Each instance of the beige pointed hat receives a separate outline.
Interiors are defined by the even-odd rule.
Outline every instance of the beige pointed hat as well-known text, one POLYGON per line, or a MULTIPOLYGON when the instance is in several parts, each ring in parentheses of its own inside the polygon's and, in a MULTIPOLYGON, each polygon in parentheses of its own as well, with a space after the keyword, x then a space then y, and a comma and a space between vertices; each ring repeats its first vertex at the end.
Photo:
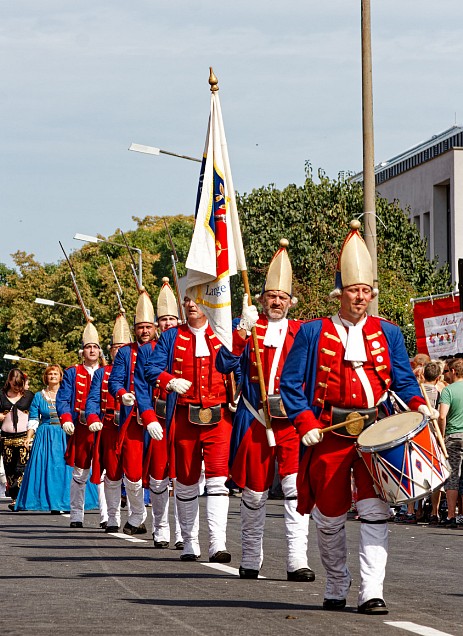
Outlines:
POLYGON ((155 321, 154 310, 151 300, 145 289, 140 294, 137 303, 134 324, 137 324, 145 322, 154 324, 155 321))
POLYGON ((93 323, 89 321, 86 325, 84 329, 82 340, 82 349, 87 345, 91 344, 95 344, 99 347, 100 346, 98 333, 93 323))
POLYGON ((176 298, 171 287, 170 286, 168 277, 164 277, 162 280, 163 284, 160 291, 157 301, 157 317, 158 319, 163 316, 174 316, 178 319, 178 307, 176 298))
POLYGON ((129 325, 124 314, 120 313, 116 318, 113 330, 111 343, 112 345, 119 344, 126 344, 132 341, 130 329, 129 325))
POLYGON ((350 230, 343 244, 338 261, 335 283, 336 287, 335 291, 353 285, 369 285, 373 290, 373 271, 371 258, 366 245, 359 232, 360 223, 357 219, 350 222, 350 230))
POLYGON ((292 294, 292 267, 287 252, 287 248, 290 242, 286 239, 282 238, 280 241, 280 247, 274 255, 269 266, 263 292, 272 290, 275 291, 279 290, 284 292, 291 296, 292 294))

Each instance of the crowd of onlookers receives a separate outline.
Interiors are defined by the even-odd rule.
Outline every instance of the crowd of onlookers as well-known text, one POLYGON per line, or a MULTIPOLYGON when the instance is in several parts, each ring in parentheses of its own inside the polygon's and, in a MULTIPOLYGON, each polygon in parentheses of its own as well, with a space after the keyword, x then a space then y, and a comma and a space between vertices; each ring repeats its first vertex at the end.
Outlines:
MULTIPOLYGON (((18 369, 11 369, 4 386, 0 390, 1 459, 0 464, 0 497, 10 497, 9 510, 58 510, 68 509, 68 496, 72 470, 64 461, 66 434, 62 431, 56 412, 55 402, 63 372, 59 365, 49 365, 43 375, 44 389, 34 394, 28 390, 28 376, 18 369), (35 453, 25 474, 33 445, 35 453)), ((463 358, 459 357, 442 360, 431 360, 426 354, 417 354, 411 361, 412 368, 431 405, 439 414, 438 420, 449 452, 450 476, 442 487, 423 499, 391 509, 391 521, 408 524, 427 523, 432 526, 455 528, 463 524, 463 358)))

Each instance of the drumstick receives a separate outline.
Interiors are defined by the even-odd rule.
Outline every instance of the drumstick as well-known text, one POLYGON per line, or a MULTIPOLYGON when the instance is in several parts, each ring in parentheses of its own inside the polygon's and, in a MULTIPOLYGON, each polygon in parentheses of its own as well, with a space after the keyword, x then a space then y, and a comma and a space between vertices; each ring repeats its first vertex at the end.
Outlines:
POLYGON ((361 433, 364 427, 364 420, 368 419, 368 415, 361 416, 361 415, 356 416, 334 425, 329 426, 320 430, 323 433, 338 429, 344 427, 346 427, 347 432, 352 435, 357 435, 361 433))
POLYGON ((436 436, 437 437, 445 458, 448 459, 448 454, 442 434, 439 426, 436 417, 432 415, 433 409, 430 403, 429 397, 424 387, 423 383, 419 383, 421 391, 426 403, 430 413, 430 418, 433 423, 436 436))

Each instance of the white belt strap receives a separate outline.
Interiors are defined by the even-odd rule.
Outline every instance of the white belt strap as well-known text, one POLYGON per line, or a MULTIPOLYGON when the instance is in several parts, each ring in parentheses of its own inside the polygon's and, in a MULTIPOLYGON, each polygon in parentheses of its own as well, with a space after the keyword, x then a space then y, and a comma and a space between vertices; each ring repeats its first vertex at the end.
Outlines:
POLYGON ((262 409, 260 409, 258 413, 249 402, 244 396, 245 395, 241 395, 241 399, 242 398, 247 409, 253 416, 256 420, 260 422, 266 428, 266 424, 262 409))

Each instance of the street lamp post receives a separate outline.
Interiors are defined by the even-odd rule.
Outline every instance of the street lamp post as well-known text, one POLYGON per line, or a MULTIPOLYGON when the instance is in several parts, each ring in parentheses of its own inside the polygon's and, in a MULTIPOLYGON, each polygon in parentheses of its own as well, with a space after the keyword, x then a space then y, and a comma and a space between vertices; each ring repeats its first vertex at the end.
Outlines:
POLYGON ((154 147, 140 144, 132 143, 129 148, 129 151, 139 152, 139 153, 155 155, 163 154, 196 162, 202 163, 201 159, 179 154, 169 151, 164 150, 154 147))
POLYGON ((68 304, 48 299, 40 298, 36 298, 34 302, 38 304, 41 304, 49 306, 54 306, 56 305, 74 308, 81 310, 81 307, 77 305, 68 304))
POLYGON ((4 354, 3 358, 8 360, 15 361, 23 360, 39 364, 46 366, 49 366, 49 363, 25 357, 23 357, 16 355, 8 354, 4 354))
MULTIPOLYGON (((123 244, 119 243, 105 239, 102 239, 98 237, 87 235, 79 233, 76 233, 73 238, 84 242, 95 243, 105 243, 116 246, 121 247, 127 247, 123 244)), ((142 249, 128 245, 129 249, 138 253, 138 274, 139 286, 142 287, 142 249)))

